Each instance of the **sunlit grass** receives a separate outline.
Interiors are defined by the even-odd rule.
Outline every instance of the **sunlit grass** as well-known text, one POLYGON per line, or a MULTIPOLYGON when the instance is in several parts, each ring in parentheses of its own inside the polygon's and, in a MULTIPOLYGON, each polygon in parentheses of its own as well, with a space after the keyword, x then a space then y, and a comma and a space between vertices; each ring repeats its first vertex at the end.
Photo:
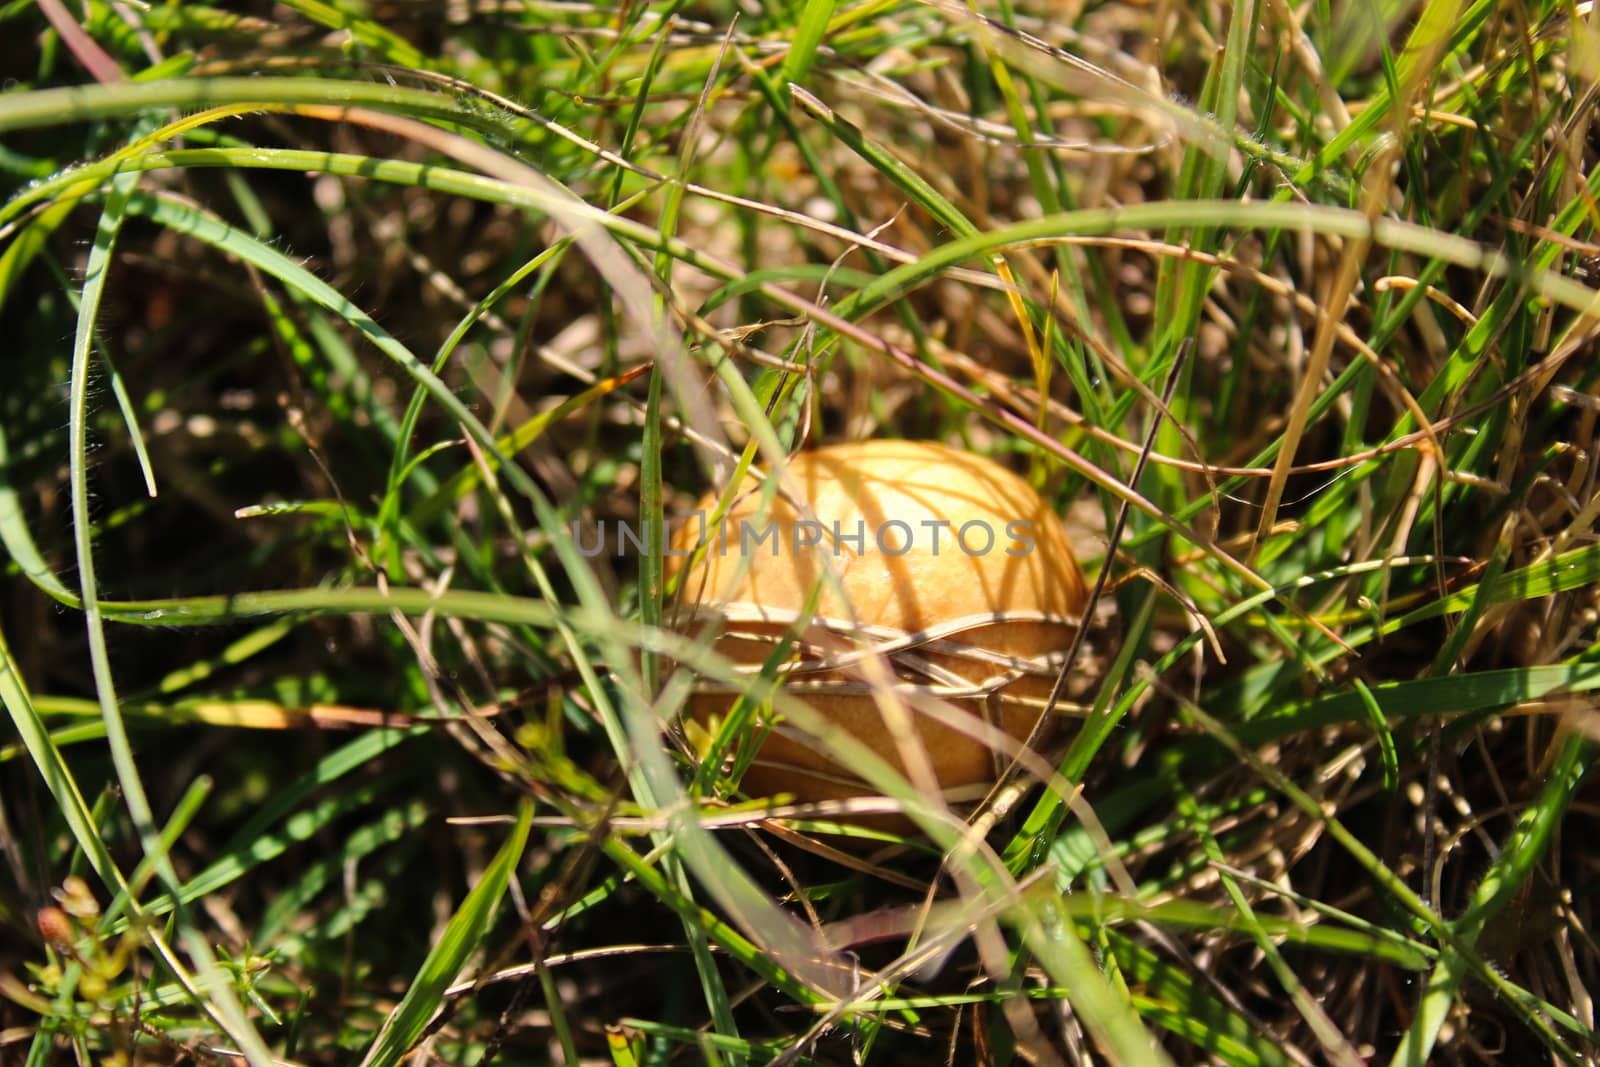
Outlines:
POLYGON ((1600 684, 1596 465, 1594 35, 1569 6, 1433 0, 1379 15, 1313 5, 1056 8, 883 2, 760 7, 460 5, 447 11, 289 1, 237 14, 206 7, 50 3, 0 6, 12 84, 0 99, 0 303, 10 342, 0 394, 0 535, 9 557, 0 635, 0 694, 15 732, 3 738, 0 1061, 158 1062, 230 1049, 251 1062, 396 1064, 420 1047, 447 1063, 1217 1062, 1239 1064, 1560 1060, 1595 1054, 1593 918, 1582 793, 1600 684), (873 436, 935 438, 991 455, 1028 476, 1070 520, 1103 593, 1075 667, 1095 677, 1078 722, 971 814, 949 810, 773 680, 780 660, 744 673, 674 626, 662 518, 803 446, 873 436), (881 800, 811 804, 744 795, 722 755, 750 751, 754 719, 701 740, 675 723, 695 677, 744 689, 881 791, 881 800), (604 520, 641 530, 638 552, 592 555, 573 535, 604 520), (914 830, 868 829, 862 814, 907 812, 914 830))

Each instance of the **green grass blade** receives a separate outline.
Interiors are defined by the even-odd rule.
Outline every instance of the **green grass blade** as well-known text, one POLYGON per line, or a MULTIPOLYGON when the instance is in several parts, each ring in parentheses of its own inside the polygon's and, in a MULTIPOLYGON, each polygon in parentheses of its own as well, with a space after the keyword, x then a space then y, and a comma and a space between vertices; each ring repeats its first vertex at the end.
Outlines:
POLYGON ((779 73, 779 85, 786 88, 790 85, 804 86, 833 16, 836 6, 835 0, 801 0, 800 15, 792 31, 788 50, 779 73))
POLYGON ((29 581, 56 601, 69 606, 77 606, 79 598, 63 584, 43 557, 23 514, 21 499, 11 478, 13 468, 4 426, 0 426, 0 540, 9 558, 29 581))
MULTIPOLYGON (((117 177, 103 213, 86 265, 73 348, 69 424, 69 478, 77 566, 94 683, 106 730, 107 743, 124 799, 145 856, 168 887, 175 892, 179 884, 148 799, 118 703, 99 604, 92 545, 92 523, 88 501, 87 456, 87 402, 89 367, 95 324, 116 239, 137 181, 136 173, 117 177)), ((266 1067, 271 1056, 218 968, 207 941, 187 923, 179 921, 179 933, 202 978, 208 1001, 202 1006, 230 1036, 253 1067, 266 1067)))
MULTIPOLYGON (((1579 735, 1571 734, 1564 740, 1541 793, 1520 815, 1509 839, 1474 890, 1467 910, 1452 924, 1455 933, 1468 948, 1475 944, 1486 923, 1526 884, 1549 845, 1551 836, 1577 791, 1594 754, 1594 746, 1579 735)), ((1391 1067, 1420 1067, 1428 1062, 1439 1036, 1455 1004, 1459 985, 1473 970, 1458 946, 1447 946, 1425 985, 1418 1011, 1391 1059, 1391 1067)), ((1576 1054, 1558 1044, 1551 1049, 1568 1063, 1580 1062, 1576 1054)))
POLYGON ((511 835, 485 869, 477 885, 468 894, 429 953, 399 1005, 387 1019, 361 1063, 363 1067, 395 1067, 415 1044, 442 1003, 446 992, 493 925, 507 887, 524 853, 531 824, 532 806, 526 801, 520 808, 511 835))
POLYGON ((123 889, 127 883, 115 863, 75 779, 38 714, 5 641, 4 633, 0 630, 0 703, 4 704, 16 729, 53 799, 77 846, 105 885, 115 891, 123 889))
POLYGON ((1151 949, 1115 932, 1109 939, 1113 952, 1129 979, 1142 987, 1133 999, 1141 1014, 1234 1067, 1287 1067, 1292 1061, 1270 1039, 1264 1040, 1253 1024, 1205 988, 1203 983, 1186 970, 1158 956, 1151 949))

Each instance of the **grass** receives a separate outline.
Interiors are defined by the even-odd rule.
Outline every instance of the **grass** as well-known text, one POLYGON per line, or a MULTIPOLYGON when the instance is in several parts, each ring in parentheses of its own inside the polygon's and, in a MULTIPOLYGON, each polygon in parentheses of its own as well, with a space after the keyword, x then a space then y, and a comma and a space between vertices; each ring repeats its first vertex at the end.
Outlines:
POLYGON ((973 5, 895 0, 793 4, 151 4, 24 0, 0 5, 0 316, 11 339, 0 380, 0 704, 0 1061, 8 1063, 1072 1063, 1586 1063, 1600 1052, 1591 991, 1600 979, 1588 831, 1600 666, 1597 311, 1596 26, 1585 10, 1551 0, 1425 0, 1409 5, 973 5), (968 824, 774 681, 781 654, 753 678, 674 629, 662 517, 799 447, 874 436, 943 439, 1022 471, 1075 524, 1106 622, 1074 659, 1093 675, 1083 716, 968 824), (741 794, 756 716, 707 737, 674 724, 696 677, 733 685, 822 742, 916 828, 868 829, 843 808, 741 794), (578 533, 604 521, 643 530, 638 552, 587 554, 578 533))

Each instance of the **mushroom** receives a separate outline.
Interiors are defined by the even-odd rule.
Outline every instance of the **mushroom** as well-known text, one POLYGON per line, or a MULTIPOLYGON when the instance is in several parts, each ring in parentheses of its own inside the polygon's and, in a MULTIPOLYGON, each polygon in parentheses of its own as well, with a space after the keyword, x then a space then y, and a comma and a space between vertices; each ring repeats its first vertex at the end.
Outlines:
MULTIPOLYGON (((763 513, 760 482, 747 476, 723 522, 710 524, 720 493, 707 494, 698 505, 699 520, 676 527, 667 566, 669 575, 682 573, 680 627, 691 630, 708 619, 722 627, 714 649, 753 676, 787 632, 794 642, 782 676, 784 687, 902 772, 908 770, 869 682, 862 645, 875 646, 891 670, 945 801, 971 800, 987 790, 1006 761, 990 744, 924 713, 930 697, 989 722, 1020 741, 1050 728, 1039 720, 1088 599, 1085 582, 1060 519, 1026 481, 990 460, 940 443, 873 439, 798 453, 779 473, 780 490, 763 513)), ((742 781, 749 795, 790 794, 804 802, 875 794, 806 735, 780 723, 765 739, 742 781)), ((730 711, 736 695, 726 686, 700 685, 689 700, 688 714, 703 724, 730 711)))

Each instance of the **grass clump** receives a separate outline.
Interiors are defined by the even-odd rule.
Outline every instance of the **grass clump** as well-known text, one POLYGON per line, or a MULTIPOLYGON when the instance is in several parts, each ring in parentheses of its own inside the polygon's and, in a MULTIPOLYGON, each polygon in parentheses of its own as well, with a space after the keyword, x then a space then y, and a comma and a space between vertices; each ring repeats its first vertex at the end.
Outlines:
MULTIPOLYGON (((1596 472, 1596 29, 1580 7, 1529 1, 1354 5, 706 4, 136 4, 47 0, 0 5, 0 315, 11 341, 0 388, 0 699, 7 713, 0 792, 0 1060, 7 1062, 575 1063, 1584 1062, 1596 1053, 1593 871, 1584 847, 1600 668, 1596 472), (749 756, 754 737, 697 738, 674 723, 695 677, 739 681, 728 664, 676 631, 662 520, 737 474, 810 444, 875 437, 939 439, 1007 462, 1075 521, 1106 626, 1077 658, 1095 677, 1078 726, 1047 754, 1054 776, 1016 775, 965 825, 844 736, 830 750, 917 818, 915 833, 864 829, 845 807, 752 799, 706 750, 749 756), (602 522, 640 534, 626 552, 586 552, 602 522)), ((814 729, 803 699, 770 685, 777 659, 746 696, 814 729)))

